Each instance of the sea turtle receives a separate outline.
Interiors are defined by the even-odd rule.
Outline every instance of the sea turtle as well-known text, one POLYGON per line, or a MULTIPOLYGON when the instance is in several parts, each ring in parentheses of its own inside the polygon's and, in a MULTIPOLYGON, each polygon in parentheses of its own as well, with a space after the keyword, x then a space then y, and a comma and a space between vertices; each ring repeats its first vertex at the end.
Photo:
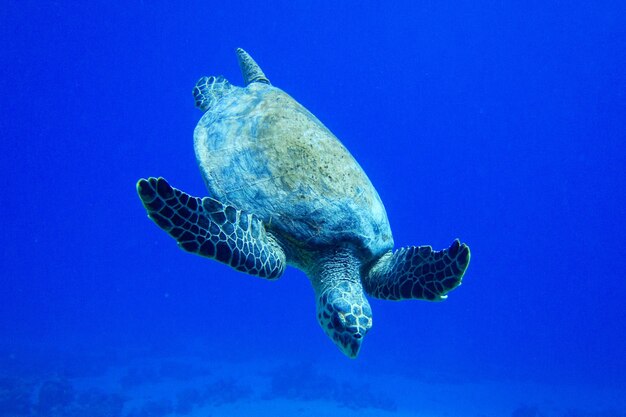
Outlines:
POLYGON ((384 206, 366 174, 344 146, 316 117, 283 91, 273 86, 257 64, 243 49, 236 49, 246 87, 233 86, 222 76, 201 77, 193 91, 196 106, 205 112, 194 131, 195 154, 210 196, 199 199, 173 187, 163 178, 140 179, 137 183, 137 191, 150 218, 178 242, 182 249, 226 264, 237 270, 268 279, 277 279, 289 264, 304 271, 311 281, 317 300, 317 318, 322 328, 347 356, 356 358, 364 337, 372 325, 372 311, 365 295, 391 300, 412 299, 443 300, 449 291, 459 286, 470 259, 469 247, 455 239, 447 249, 435 251, 429 246, 412 246, 393 251, 393 239, 384 206))

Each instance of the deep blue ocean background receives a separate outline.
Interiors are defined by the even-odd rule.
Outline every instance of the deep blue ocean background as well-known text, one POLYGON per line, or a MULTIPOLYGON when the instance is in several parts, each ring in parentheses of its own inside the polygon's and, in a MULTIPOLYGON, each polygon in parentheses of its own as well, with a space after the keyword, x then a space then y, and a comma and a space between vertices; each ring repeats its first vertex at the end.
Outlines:
MULTIPOLYGON (((530 381, 554 387, 587 386, 591 389, 626 391, 626 2, 620 1, 581 2, 431 1, 365 2, 140 1, 96 2, 8 1, 0 7, 0 215, 0 374, 15 380, 71 358, 118 358, 127 350, 173 355, 198 346, 217 361, 264 361, 280 359, 289 364, 312 364, 328 372, 354 372, 376 392, 378 373, 470 381, 530 381), (193 153, 192 134, 200 115, 190 93, 199 76, 222 74, 234 84, 242 85, 234 48, 243 47, 255 58, 272 82, 308 108, 345 144, 368 174, 386 207, 397 246, 429 244, 441 250, 457 237, 471 245, 472 259, 463 284, 443 303, 371 301, 375 321, 356 362, 345 358, 318 327, 312 288, 303 273, 291 267, 276 283, 246 276, 216 262, 186 254, 148 219, 134 189, 139 177, 160 176, 193 195, 206 195, 193 153)), ((597 404, 596 410, 615 410, 615 404, 597 404)))

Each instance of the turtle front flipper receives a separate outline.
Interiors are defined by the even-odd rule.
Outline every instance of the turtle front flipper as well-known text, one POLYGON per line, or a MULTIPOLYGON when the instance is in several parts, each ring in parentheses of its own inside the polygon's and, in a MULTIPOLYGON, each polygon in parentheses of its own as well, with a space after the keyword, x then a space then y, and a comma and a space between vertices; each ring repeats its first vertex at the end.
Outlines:
POLYGON ((151 219, 177 241, 180 247, 186 251, 217 260, 239 271, 269 279, 278 278, 283 272, 286 264, 284 251, 266 231, 262 222, 252 214, 247 214, 229 205, 224 204, 210 197, 198 198, 170 186, 164 178, 139 179, 137 186, 137 191, 151 219))
POLYGON ((433 251, 430 246, 414 246, 400 249, 393 253, 389 252, 381 257, 362 278, 365 291, 374 297, 391 300, 414 299, 423 299, 433 301, 445 299, 447 293, 460 285, 470 260, 470 250, 466 244, 461 244, 457 238, 449 248, 439 251, 433 251))

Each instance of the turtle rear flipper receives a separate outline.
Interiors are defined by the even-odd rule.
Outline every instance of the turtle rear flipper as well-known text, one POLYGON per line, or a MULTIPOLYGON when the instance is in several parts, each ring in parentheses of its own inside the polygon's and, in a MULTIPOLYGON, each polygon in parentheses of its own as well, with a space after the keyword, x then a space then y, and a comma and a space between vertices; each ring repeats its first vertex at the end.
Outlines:
POLYGON ((241 48, 237 48, 236 52, 237 52, 238 59, 243 78, 246 86, 252 83, 258 82, 256 83, 270 84, 269 79, 265 75, 259 66, 254 60, 246 51, 241 48))
POLYGON ((204 76, 198 81, 194 87, 193 92, 196 107, 204 111, 206 111, 215 103, 231 90, 233 87, 223 76, 210 76, 208 77, 204 76))
POLYGON ((137 186, 137 191, 150 218, 160 227, 176 240, 182 249, 203 256, 215 259, 237 270, 269 279, 278 278, 283 272, 286 264, 284 252, 275 240, 267 233, 263 224, 259 219, 209 197, 197 198, 170 186, 164 178, 139 179, 137 186))
POLYGON ((466 244, 461 244, 457 238, 449 248, 439 251, 433 251, 430 246, 414 246, 400 249, 393 253, 389 252, 380 258, 363 278, 363 284, 367 293, 375 297, 390 300, 415 299, 423 299, 433 301, 445 299, 447 293, 460 285, 464 274, 470 260, 470 250, 466 244))

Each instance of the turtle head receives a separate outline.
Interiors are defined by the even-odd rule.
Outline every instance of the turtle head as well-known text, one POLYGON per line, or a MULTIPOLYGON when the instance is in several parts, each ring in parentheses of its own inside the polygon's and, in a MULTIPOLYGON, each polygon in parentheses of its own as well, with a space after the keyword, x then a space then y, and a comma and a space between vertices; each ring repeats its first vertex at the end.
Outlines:
POLYGON ((334 285, 329 285, 319 294, 317 302, 317 315, 319 323, 325 332, 334 342, 344 354, 351 358, 356 358, 364 337, 372 325, 372 313, 370 305, 364 295, 360 282, 342 280, 334 285))

